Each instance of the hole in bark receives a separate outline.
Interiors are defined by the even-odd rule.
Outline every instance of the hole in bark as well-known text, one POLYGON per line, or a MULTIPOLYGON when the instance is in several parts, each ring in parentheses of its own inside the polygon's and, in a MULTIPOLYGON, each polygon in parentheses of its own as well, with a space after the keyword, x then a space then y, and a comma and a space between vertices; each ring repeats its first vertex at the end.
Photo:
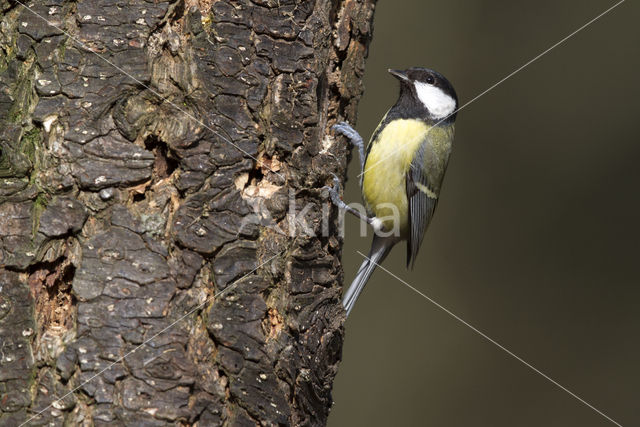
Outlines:
POLYGON ((135 203, 139 202, 144 201, 146 196, 145 193, 137 193, 133 195, 133 202, 135 203))
POLYGON ((253 184, 255 184, 261 181, 264 177, 264 175, 261 167, 255 167, 249 171, 248 183, 253 184))
POLYGON ((28 281, 31 293, 35 301, 35 317, 39 338, 46 334, 60 336, 74 327, 75 323, 76 300, 71 291, 71 286, 75 273, 75 268, 69 259, 64 256, 52 262, 46 262, 37 264, 30 269, 28 281))
POLYGON ((177 160, 172 157, 165 142, 153 135, 147 137, 144 143, 146 149, 153 152, 155 157, 153 173, 153 177, 156 182, 171 176, 179 164, 177 160))

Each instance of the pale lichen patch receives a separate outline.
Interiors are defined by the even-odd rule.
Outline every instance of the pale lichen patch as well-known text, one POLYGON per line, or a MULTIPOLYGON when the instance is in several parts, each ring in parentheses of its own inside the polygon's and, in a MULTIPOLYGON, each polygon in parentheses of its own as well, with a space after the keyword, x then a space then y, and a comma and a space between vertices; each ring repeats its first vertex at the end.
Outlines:
POLYGON ((332 136, 328 134, 326 134, 322 141, 322 148, 319 153, 320 154, 331 154, 330 151, 335 142, 335 138, 332 136))
POLYGON ((242 173, 234 180, 234 184, 237 190, 242 191, 245 187, 249 180, 249 174, 247 173, 242 173))
POLYGON ((276 192, 283 187, 276 185, 264 180, 263 180, 254 185, 250 185, 245 188, 243 194, 243 198, 255 198, 268 199, 272 197, 276 192))
POLYGON ((43 122, 43 126, 46 132, 50 132, 51 128, 51 125, 57 120, 57 116, 56 115, 52 115, 45 118, 45 120, 43 122))

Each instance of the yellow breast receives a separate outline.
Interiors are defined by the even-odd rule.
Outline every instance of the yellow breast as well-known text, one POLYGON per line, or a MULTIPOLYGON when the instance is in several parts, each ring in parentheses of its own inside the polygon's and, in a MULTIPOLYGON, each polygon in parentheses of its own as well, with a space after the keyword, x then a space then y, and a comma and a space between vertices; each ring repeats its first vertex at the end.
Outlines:
POLYGON ((386 230, 392 230, 396 225, 402 234, 406 233, 408 226, 408 207, 405 178, 415 154, 430 128, 427 124, 422 121, 413 119, 405 119, 391 121, 371 143, 371 147, 367 159, 363 181, 363 195, 368 208, 377 218, 381 219, 386 230))

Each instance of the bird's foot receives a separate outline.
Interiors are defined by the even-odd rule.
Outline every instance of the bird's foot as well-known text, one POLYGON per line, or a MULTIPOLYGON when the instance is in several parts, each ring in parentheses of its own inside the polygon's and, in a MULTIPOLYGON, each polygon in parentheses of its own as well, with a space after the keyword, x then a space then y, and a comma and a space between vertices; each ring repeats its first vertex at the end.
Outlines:
POLYGON ((345 210, 348 208, 345 202, 341 199, 340 194, 341 188, 339 179, 336 175, 332 173, 333 177, 333 186, 325 186, 322 188, 328 190, 330 198, 333 204, 339 208, 345 210))
POLYGON ((349 123, 345 122, 340 122, 333 125, 332 128, 335 131, 347 137, 353 145, 357 146, 361 145, 363 140, 359 134, 349 123))
POLYGON ((330 198, 333 204, 340 209, 352 214, 357 217, 361 220, 369 224, 376 230, 378 230, 380 226, 379 221, 374 217, 369 217, 362 212, 348 205, 341 199, 340 194, 341 187, 339 178, 334 174, 332 172, 333 178, 333 186, 325 186, 322 188, 328 190, 330 198))
POLYGON ((365 171, 364 170, 364 163, 365 159, 364 150, 364 143, 363 139, 355 129, 351 125, 346 122, 340 122, 332 126, 332 129, 348 138, 351 144, 357 148, 359 153, 361 168, 361 172, 365 171))

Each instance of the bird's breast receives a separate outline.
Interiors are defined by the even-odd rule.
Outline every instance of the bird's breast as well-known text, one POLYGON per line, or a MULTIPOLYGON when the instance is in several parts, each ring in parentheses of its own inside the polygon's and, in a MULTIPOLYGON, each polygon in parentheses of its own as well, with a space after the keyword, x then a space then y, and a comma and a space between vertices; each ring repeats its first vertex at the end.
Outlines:
POLYGON ((363 196, 370 212, 383 221, 386 230, 392 230, 396 225, 401 233, 405 233, 408 226, 408 206, 406 192, 406 174, 419 147, 425 140, 430 127, 424 121, 413 119, 400 119, 389 122, 377 135, 371 144, 365 167, 363 182, 363 196))

